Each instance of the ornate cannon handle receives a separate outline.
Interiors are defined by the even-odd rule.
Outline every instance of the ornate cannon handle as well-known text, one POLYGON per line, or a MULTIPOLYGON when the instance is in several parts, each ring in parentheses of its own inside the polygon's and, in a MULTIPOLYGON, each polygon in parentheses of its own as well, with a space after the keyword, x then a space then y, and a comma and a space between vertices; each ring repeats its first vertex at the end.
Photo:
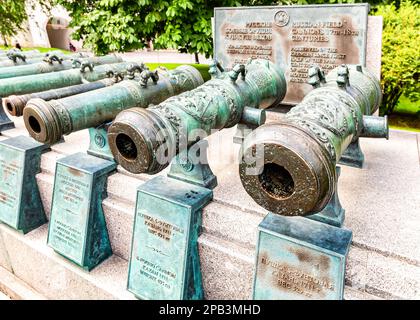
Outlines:
POLYGON ((74 58, 73 60, 72 58, 72 66, 73 68, 77 68, 81 66, 82 62, 82 60, 78 58, 74 58))
POLYGON ((338 66, 337 75, 338 75, 336 80, 337 84, 340 88, 345 89, 350 85, 349 80, 349 70, 347 66, 347 65, 342 64, 339 68, 338 66))
POLYGON ((158 71, 153 72, 149 70, 144 70, 140 75, 140 83, 141 87, 145 88, 147 87, 147 83, 149 78, 152 78, 154 84, 158 84, 157 83, 159 79, 158 71))
POLYGON ((114 71, 110 70, 109 69, 106 73, 106 76, 109 78, 113 78, 115 82, 116 83, 117 83, 124 80, 124 75, 120 72, 114 73, 114 71))
POLYGON ((43 62, 44 61, 50 64, 53 64, 54 61, 59 62, 57 63, 62 64, 63 59, 59 57, 56 55, 48 55, 44 58, 43 62))
POLYGON ((142 63, 139 65, 135 63, 132 63, 127 69, 127 78, 131 80, 135 78, 135 73, 137 72, 140 74, 144 71, 148 69, 144 64, 145 63, 142 63))
POLYGON ((89 62, 82 62, 80 67, 80 71, 81 73, 85 73, 86 72, 86 68, 88 68, 90 72, 92 72, 94 67, 93 63, 89 62))
POLYGON ((242 81, 243 80, 245 80, 246 70, 246 68, 244 64, 238 64, 233 67, 233 68, 228 74, 232 81, 235 82, 238 78, 240 73, 242 81))
POLYGON ((217 78, 220 74, 224 72, 225 70, 217 59, 213 59, 213 60, 209 66, 209 74, 210 74, 212 78, 217 78))
POLYGON ((314 66, 309 69, 308 74, 309 78, 308 82, 313 88, 317 88, 321 86, 321 84, 325 84, 326 82, 324 71, 323 71, 318 67, 320 66, 314 66))
POLYGON ((26 60, 26 56, 20 52, 12 52, 7 54, 8 58, 14 62, 15 64, 17 61, 17 59, 21 59, 24 63, 26 60))

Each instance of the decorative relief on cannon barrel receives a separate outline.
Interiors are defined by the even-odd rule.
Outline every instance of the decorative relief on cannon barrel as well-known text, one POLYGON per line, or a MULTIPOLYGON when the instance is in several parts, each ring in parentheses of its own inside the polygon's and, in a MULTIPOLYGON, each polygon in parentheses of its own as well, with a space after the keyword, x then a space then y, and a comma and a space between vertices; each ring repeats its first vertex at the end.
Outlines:
MULTIPOLYGON (((240 176, 245 189, 257 203, 276 214, 287 215, 309 215, 321 211, 331 198, 336 188, 336 178, 335 166, 351 142, 363 136, 369 137, 388 138, 387 118, 374 117, 370 114, 376 111, 381 101, 381 92, 379 82, 368 70, 358 65, 342 65, 330 72, 324 81, 313 81, 314 90, 309 93, 300 104, 290 110, 280 122, 262 125, 246 138, 242 147, 242 161, 240 165, 240 176)), ((310 75, 322 74, 316 68, 310 70, 310 75)))
POLYGON ((215 130, 231 127, 243 119, 243 115, 247 108, 265 108, 282 100, 286 91, 285 79, 282 71, 271 62, 263 60, 253 60, 244 65, 235 66, 231 71, 225 72, 219 69, 216 61, 211 67, 212 80, 195 89, 170 98, 159 105, 143 109, 134 108, 123 111, 118 115, 108 131, 108 136, 110 147, 116 161, 127 170, 134 173, 155 173, 163 170, 180 151, 189 147, 215 130))
MULTIPOLYGON (((145 108, 152 104, 160 103, 171 96, 194 88, 204 82, 197 69, 190 66, 180 66, 173 71, 163 72, 158 72, 158 79, 147 76, 144 72, 149 70, 142 69, 140 73, 146 76, 144 78, 120 81, 114 85, 56 100, 47 101, 40 99, 30 100, 24 110, 24 117, 25 125, 31 136, 38 141, 51 144, 58 142, 63 135, 76 131, 97 126, 103 123, 113 120, 116 115, 123 110, 135 106, 145 108)), ((119 73, 119 69, 109 65, 98 71, 110 75, 119 73)), ((86 71, 83 77, 90 79, 92 72, 86 71)), ((132 64, 127 64, 126 68, 133 68, 132 64)), ((95 66, 93 73, 100 68, 95 66)))

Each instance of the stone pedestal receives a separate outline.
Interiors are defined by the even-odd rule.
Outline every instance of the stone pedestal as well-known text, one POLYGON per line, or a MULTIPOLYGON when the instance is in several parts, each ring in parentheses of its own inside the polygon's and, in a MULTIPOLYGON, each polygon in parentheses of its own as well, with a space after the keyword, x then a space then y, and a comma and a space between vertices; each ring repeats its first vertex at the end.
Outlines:
POLYGON ((40 171, 41 154, 48 149, 48 146, 37 142, 31 138, 24 136, 18 136, 0 142, 0 221, 23 233, 29 232, 47 222, 35 177, 40 171))
POLYGON ((91 270, 104 260, 111 256, 112 251, 102 206, 102 202, 106 195, 106 183, 109 173, 115 170, 116 166, 114 162, 108 161, 82 153, 77 153, 61 159, 57 162, 55 177, 49 229, 48 244, 57 252, 86 270, 91 270))
POLYGON ((331 226, 318 222, 299 217, 284 217, 269 213, 259 225, 259 233, 257 247, 256 268, 253 293, 254 299, 275 300, 317 299, 328 300, 343 299, 344 291, 344 283, 346 260, 352 237, 351 231, 331 226))
POLYGON ((128 289, 138 297, 143 299, 164 300, 180 300, 203 299, 204 295, 198 251, 198 239, 201 229, 201 215, 202 207, 212 200, 212 190, 170 178, 164 177, 157 177, 140 186, 138 190, 135 220, 128 279, 128 289))

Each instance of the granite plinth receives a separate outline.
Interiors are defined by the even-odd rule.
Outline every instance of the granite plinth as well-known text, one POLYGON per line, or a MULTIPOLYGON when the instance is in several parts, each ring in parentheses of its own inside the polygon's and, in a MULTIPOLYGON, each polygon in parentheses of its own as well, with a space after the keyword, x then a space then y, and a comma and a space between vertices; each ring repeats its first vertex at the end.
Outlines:
MULTIPOLYGON (((345 227, 353 231, 353 240, 349 253, 346 268, 344 299, 420 299, 420 253, 418 249, 420 242, 420 218, 417 211, 420 206, 420 161, 418 145, 419 134, 391 130, 389 140, 360 139, 361 145, 366 157, 363 170, 343 166, 339 183, 340 200, 346 211, 345 227)), ((1 226, 0 247, 0 266, 8 270, 35 290, 48 298, 65 299, 100 299, 111 298, 130 299, 135 297, 126 288, 130 247, 135 208, 136 187, 153 176, 130 174, 118 167, 117 172, 108 178, 107 192, 108 196, 103 202, 104 213, 114 255, 88 274, 54 253, 46 244, 47 224, 23 236, 5 226, 1 226), (44 280, 46 268, 52 268, 52 272, 44 280)), ((224 145, 215 146, 210 142, 209 158, 212 169, 217 176, 219 184, 214 190, 214 200, 203 209, 203 232, 198 241, 205 299, 251 299, 255 248, 257 237, 257 227, 267 213, 256 204, 243 190, 233 161, 237 159, 238 146, 231 144, 236 127, 219 133, 209 139, 214 142, 223 141, 224 145)), ((43 154, 41 158, 41 173, 36 176, 46 214, 49 216, 56 160, 68 154, 88 150, 88 130, 65 136, 67 143, 53 146, 51 151, 43 154)), ((4 131, 0 140, 25 133, 17 120, 15 129, 4 131)))

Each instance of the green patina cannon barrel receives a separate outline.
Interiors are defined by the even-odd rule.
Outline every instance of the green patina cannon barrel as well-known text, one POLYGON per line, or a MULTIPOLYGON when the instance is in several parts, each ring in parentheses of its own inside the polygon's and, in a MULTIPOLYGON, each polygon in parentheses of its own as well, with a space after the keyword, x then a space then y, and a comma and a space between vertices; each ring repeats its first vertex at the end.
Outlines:
POLYGON ((121 58, 115 55, 109 55, 96 57, 84 58, 79 58, 70 60, 63 60, 66 58, 62 56, 53 55, 49 55, 39 62, 31 64, 26 65, 22 65, 10 67, 0 68, 0 79, 16 77, 29 75, 59 71, 71 69, 75 67, 80 66, 82 62, 92 63, 93 65, 110 64, 124 61, 121 58))
POLYGON ((38 98, 47 101, 55 99, 59 99, 95 90, 109 86, 114 84, 117 82, 117 78, 113 77, 108 78, 92 82, 61 88, 43 91, 30 94, 22 95, 13 95, 2 99, 3 107, 10 115, 19 117, 23 115, 23 111, 28 101, 32 99, 38 98))
POLYGON ((23 51, 13 48, 15 49, 9 49, 11 50, 4 51, 0 53, 0 59, 7 58, 8 55, 15 53, 24 53, 28 55, 29 56, 35 55, 39 55, 40 53, 40 51, 35 49, 33 50, 23 51))
POLYGON ((26 52, 14 52, 6 56, 7 57, 0 58, 0 68, 7 67, 30 64, 36 63, 42 61, 46 57, 52 55, 56 55, 62 58, 67 58, 69 59, 73 57, 82 56, 82 54, 65 54, 59 51, 52 51, 47 53, 41 53, 34 55, 27 55, 26 52))
POLYGON ((202 75, 192 66, 181 66, 171 71, 159 71, 152 72, 142 66, 138 66, 130 69, 130 80, 125 80, 108 87, 57 100, 46 101, 39 99, 33 99, 28 102, 23 113, 25 125, 31 136, 40 142, 52 144, 59 141, 62 135, 87 128, 94 127, 114 119, 116 115, 124 109, 136 106, 145 108, 151 104, 157 104, 169 97, 195 88, 203 83, 202 75), (136 79, 133 71, 140 71, 140 77, 136 79))
POLYGON ((171 98, 156 106, 152 106, 146 109, 132 108, 121 112, 116 118, 108 130, 108 139, 112 153, 116 161, 127 170, 133 173, 156 173, 164 169, 176 155, 213 131, 231 127, 249 116, 244 116, 244 111, 259 107, 263 109, 280 102, 284 97, 286 90, 286 84, 283 72, 272 63, 266 60, 252 60, 246 65, 236 65, 231 71, 216 73, 215 64, 209 69, 214 78, 198 88, 171 98))
POLYGON ((242 183, 246 191, 259 205, 276 214, 299 216, 312 214, 321 211, 327 204, 333 195, 337 181, 335 167, 343 153, 351 142, 361 137, 377 137, 388 138, 388 128, 387 119, 371 116, 379 107, 382 97, 380 82, 370 71, 359 65, 343 65, 331 71, 326 79, 318 68, 310 68, 310 83, 316 88, 304 97, 302 102, 288 112, 279 122, 266 124, 258 128, 244 140, 241 152, 242 159, 239 170, 242 183))
POLYGON ((69 86, 83 83, 95 81, 106 78, 109 73, 111 72, 115 74, 125 72, 127 68, 131 66, 131 61, 111 64, 101 65, 93 67, 91 64, 82 64, 81 68, 67 70, 42 74, 24 76, 5 79, 0 79, 0 98, 9 96, 13 94, 16 95, 31 93, 69 86))

